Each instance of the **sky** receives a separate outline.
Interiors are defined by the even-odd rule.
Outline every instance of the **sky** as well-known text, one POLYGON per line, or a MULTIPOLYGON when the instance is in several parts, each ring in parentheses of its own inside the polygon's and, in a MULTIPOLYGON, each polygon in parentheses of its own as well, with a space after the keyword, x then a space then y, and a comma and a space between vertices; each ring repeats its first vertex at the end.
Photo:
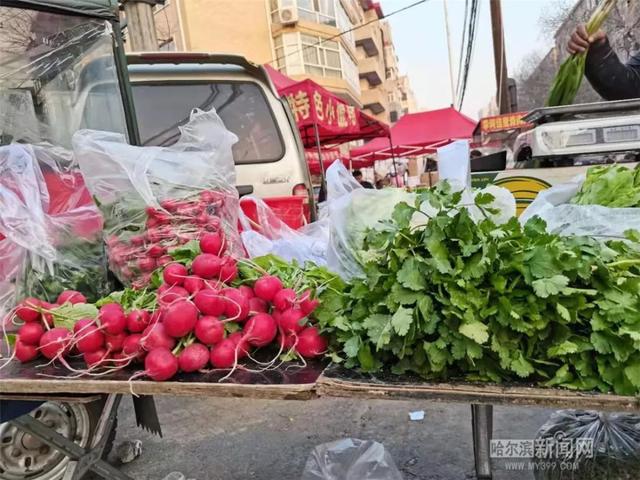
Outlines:
MULTIPOLYGON (((429 0, 424 3, 392 16, 388 20, 392 27, 393 40, 399 60, 401 73, 408 74, 420 111, 446 107, 451 104, 448 55, 444 16, 443 0, 429 0)), ((523 58, 533 51, 546 52, 549 47, 541 37, 538 20, 544 9, 552 7, 559 0, 502 0, 502 11, 508 72, 511 77, 520 65, 523 58)), ((478 118, 479 110, 488 105, 496 89, 489 5, 489 0, 480 0, 480 11, 477 36, 462 112, 473 118, 478 118)), ((454 67, 454 85, 457 74, 464 19, 465 0, 447 0, 454 67)), ((387 14, 415 2, 417 0, 380 0, 383 12, 387 14)))

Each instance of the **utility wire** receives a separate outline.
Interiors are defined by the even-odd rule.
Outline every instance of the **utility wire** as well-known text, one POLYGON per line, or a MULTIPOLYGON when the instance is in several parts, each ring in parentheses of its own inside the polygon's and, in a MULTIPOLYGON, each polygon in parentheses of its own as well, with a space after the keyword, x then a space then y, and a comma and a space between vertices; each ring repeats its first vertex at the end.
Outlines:
POLYGON ((377 18, 356 26, 327 38, 323 38, 311 45, 306 45, 301 48, 283 55, 275 58, 266 63, 272 64, 290 56, 311 48, 318 46, 326 42, 334 40, 346 34, 382 20, 427 2, 429 0, 420 0, 385 15, 381 18, 377 18))
POLYGON ((464 52, 466 44, 465 40, 466 40, 468 32, 468 24, 467 24, 469 13, 469 0, 465 0, 465 10, 463 23, 463 27, 462 38, 460 47, 459 62, 457 74, 456 99, 460 97, 461 89, 463 66, 463 61, 465 56, 464 52))
POLYGON ((475 48, 478 22, 480 17, 479 12, 479 6, 480 4, 478 0, 471 0, 471 9, 469 17, 467 42, 465 60, 463 71, 461 75, 460 91, 458 108, 461 109, 464 101, 471 64, 475 48))

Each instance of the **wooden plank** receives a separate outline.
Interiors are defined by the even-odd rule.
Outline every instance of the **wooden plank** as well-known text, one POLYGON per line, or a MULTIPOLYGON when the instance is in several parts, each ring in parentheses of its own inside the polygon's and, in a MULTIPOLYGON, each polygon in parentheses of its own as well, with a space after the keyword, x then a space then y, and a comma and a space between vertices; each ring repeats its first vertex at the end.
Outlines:
POLYGON ((42 395, 55 394, 107 394, 112 393, 146 395, 167 395, 233 397, 246 397, 272 399, 306 400, 315 396, 315 382, 325 367, 327 362, 309 362, 305 365, 287 363, 277 369, 260 372, 238 369, 227 379, 222 380, 228 372, 224 370, 214 370, 208 373, 178 374, 173 381, 157 382, 142 380, 129 381, 130 377, 137 372, 133 369, 120 371, 103 377, 76 377, 68 370, 51 366, 41 369, 32 364, 21 364, 17 362, 12 362, 0 371, 0 394, 42 395))
POLYGON ((37 395, 29 394, 0 394, 0 400, 25 401, 50 401, 70 403, 75 403, 88 404, 99 400, 104 397, 102 395, 94 394, 87 395, 79 394, 75 395, 71 394, 59 395, 53 395, 41 394, 37 395))
POLYGON ((508 385, 457 383, 430 383, 413 379, 409 383, 402 377, 385 376, 384 381, 368 376, 348 373, 338 367, 331 366, 319 378, 317 384, 317 392, 319 396, 396 400, 423 400, 449 402, 458 402, 482 404, 530 406, 558 408, 573 408, 618 411, 640 411, 640 397, 625 396, 558 389, 508 385))

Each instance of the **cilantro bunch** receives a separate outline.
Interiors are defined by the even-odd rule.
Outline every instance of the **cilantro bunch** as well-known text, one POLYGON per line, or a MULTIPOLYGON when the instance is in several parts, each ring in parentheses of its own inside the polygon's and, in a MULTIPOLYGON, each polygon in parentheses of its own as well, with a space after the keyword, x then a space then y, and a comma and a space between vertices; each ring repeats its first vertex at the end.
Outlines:
POLYGON ((341 294, 325 301, 317 315, 323 328, 333 336, 333 357, 340 356, 348 368, 355 367, 371 372, 387 368, 396 373, 414 372, 428 379, 490 380, 495 382, 526 381, 583 390, 614 391, 623 395, 640 393, 640 235, 629 231, 627 239, 602 243, 587 237, 564 237, 547 233, 545 223, 536 217, 522 227, 516 218, 497 226, 491 219, 491 194, 476 195, 475 204, 486 216, 475 224, 466 208, 459 206, 462 196, 445 184, 418 194, 414 205, 398 204, 391 220, 369 231, 365 240, 365 278, 352 281, 341 294), (412 218, 427 203, 438 212, 421 226, 412 226, 412 218))

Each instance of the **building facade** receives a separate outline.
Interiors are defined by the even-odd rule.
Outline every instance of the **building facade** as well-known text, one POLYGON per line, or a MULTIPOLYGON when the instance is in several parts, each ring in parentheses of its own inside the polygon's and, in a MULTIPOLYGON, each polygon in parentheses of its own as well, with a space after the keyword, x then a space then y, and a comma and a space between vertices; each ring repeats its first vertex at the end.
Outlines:
POLYGON ((290 77, 300 80, 309 78, 356 106, 364 108, 366 112, 387 123, 396 121, 401 114, 415 110, 415 101, 407 77, 399 74, 389 25, 382 20, 382 11, 379 4, 365 0, 166 0, 165 5, 155 7, 155 21, 160 50, 195 51, 241 54, 256 63, 271 65, 290 77))

